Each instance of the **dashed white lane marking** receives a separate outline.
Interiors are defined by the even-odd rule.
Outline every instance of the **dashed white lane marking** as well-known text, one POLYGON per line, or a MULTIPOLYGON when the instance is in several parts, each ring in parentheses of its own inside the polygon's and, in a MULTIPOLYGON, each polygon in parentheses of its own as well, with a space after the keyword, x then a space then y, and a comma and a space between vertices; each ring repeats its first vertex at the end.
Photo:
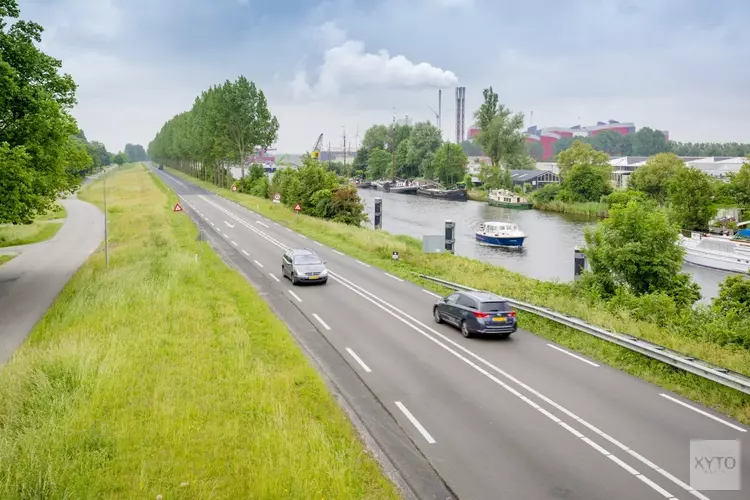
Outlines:
POLYGON ((224 233, 223 232, 223 236, 226 238, 228 238, 228 235, 224 233))
POLYGON ((313 317, 327 330, 331 330, 331 329, 317 314, 313 313, 313 317))
POLYGON ((256 220, 255 223, 263 226, 267 228, 268 228, 270 227, 266 224, 258 220, 256 220))
POLYGON ((237 243, 235 241, 231 241, 231 244, 235 246, 237 246, 237 243))
POLYGON ((223 221, 225 225, 226 225, 231 228, 234 228, 235 226, 235 225, 228 223, 230 222, 224 221, 223 221))
POLYGON ((333 252, 339 255, 344 256, 344 254, 343 253, 339 251, 334 249, 333 252))
POLYGON ((263 265, 263 264, 256 260, 254 260, 255 264, 261 268, 265 267, 263 265))
POLYGON ((398 277, 386 272, 385 275, 391 278, 400 282, 403 282, 404 280, 398 277))
POLYGON ((365 371, 366 372, 370 374, 371 370, 354 351, 348 347, 346 347, 346 350, 365 371))
POLYGON ((269 276, 271 276, 276 282, 280 282, 279 278, 278 278, 273 274, 269 274, 269 276))
POLYGON ((584 358, 552 344, 549 343, 546 345, 556 350, 590 365, 596 367, 601 366, 584 358))
POLYGON ((423 292, 427 294, 437 298, 441 298, 441 296, 435 293, 425 289, 422 289, 423 292))
POLYGON ((299 302, 302 302, 302 299, 294 292, 290 290, 288 290, 288 293, 299 302))
POLYGON ((359 260, 356 260, 357 264, 358 262, 359 264, 369 268, 370 267, 371 267, 370 265, 359 260))
POLYGON ((719 418, 709 413, 698 408, 692 406, 668 395, 661 393, 660 396, 689 409, 704 416, 736 430, 740 432, 747 432, 747 430, 740 427, 729 422, 719 418))
POLYGON ((245 250, 243 249, 241 250, 244 255, 249 256, 249 253, 245 250))
POLYGON ((395 403, 398 407, 415 427, 423 436, 429 444, 435 444, 436 442, 432 436, 429 433, 422 425, 411 413, 400 401, 396 401, 395 403))

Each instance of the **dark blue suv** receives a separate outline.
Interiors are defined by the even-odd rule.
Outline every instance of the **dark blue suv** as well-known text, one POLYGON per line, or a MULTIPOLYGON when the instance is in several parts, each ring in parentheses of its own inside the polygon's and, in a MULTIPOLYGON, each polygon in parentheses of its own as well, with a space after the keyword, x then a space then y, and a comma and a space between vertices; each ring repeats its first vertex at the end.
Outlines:
POLYGON ((434 306, 433 311, 434 320, 438 323, 446 322, 459 328, 463 336, 468 338, 477 334, 484 335, 497 335, 505 339, 517 330, 517 318, 515 312, 504 298, 489 292, 460 291, 438 300, 434 306))

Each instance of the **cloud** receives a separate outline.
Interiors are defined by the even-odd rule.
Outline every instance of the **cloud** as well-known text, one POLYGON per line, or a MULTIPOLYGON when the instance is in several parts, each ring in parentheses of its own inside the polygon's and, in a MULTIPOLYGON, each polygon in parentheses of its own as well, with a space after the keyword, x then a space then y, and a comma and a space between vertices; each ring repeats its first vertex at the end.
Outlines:
POLYGON ((415 63, 403 55, 391 56, 385 48, 375 53, 366 53, 364 41, 346 39, 346 34, 332 23, 326 23, 320 29, 321 36, 327 43, 336 45, 326 50, 321 64, 317 71, 317 81, 311 84, 308 80, 308 73, 303 68, 297 71, 290 85, 295 98, 308 98, 315 96, 324 98, 336 96, 342 93, 364 91, 371 89, 416 90, 454 87, 458 82, 457 76, 451 71, 442 69, 425 62, 415 63))

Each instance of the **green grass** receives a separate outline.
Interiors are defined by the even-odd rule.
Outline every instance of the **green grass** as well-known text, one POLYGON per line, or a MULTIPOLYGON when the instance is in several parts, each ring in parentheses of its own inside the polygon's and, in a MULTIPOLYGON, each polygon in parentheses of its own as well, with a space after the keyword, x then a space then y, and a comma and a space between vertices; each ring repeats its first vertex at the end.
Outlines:
MULTIPOLYGON (((109 175, 110 269, 106 271, 101 249, 77 272, 9 364, 0 369, 0 497, 4 499, 163 498, 168 499, 396 499, 396 491, 363 446, 346 417, 282 323, 240 274, 227 267, 205 242, 197 242, 197 229, 171 212, 175 197, 140 165, 109 175)), ((99 204, 102 185, 97 181, 79 196, 99 204)))
POLYGON ((11 260, 16 256, 14 255, 4 254, 0 254, 0 265, 1 265, 11 260))
POLYGON ((605 218, 608 214, 608 205, 605 203, 594 202, 582 203, 567 203, 557 200, 553 200, 552 202, 546 203, 534 203, 534 208, 540 210, 547 211, 551 211, 569 214, 605 218))
POLYGON ((30 244, 36 243, 47 240, 55 236, 55 235, 62 226, 61 222, 36 222, 26 225, 6 225, 0 226, 0 247, 5 247, 30 244))
MULTIPOLYGON (((478 288, 493 291, 502 295, 543 306, 559 311, 611 330, 631 334, 750 376, 750 350, 727 347, 683 335, 679 331, 636 320, 625 311, 615 313, 578 299, 570 285, 539 281, 478 260, 446 254, 423 254, 420 241, 414 238, 340 224, 303 215, 296 222, 293 210, 266 200, 219 188, 175 170, 168 171, 218 193, 297 231, 354 257, 440 293, 447 293, 447 290, 418 278, 415 272, 478 288), (393 251, 399 251, 400 259, 395 263, 391 257, 393 251)), ((533 333, 561 344, 725 413, 750 425, 750 396, 674 368, 602 340, 530 314, 519 313, 520 325, 533 333)))
POLYGON ((64 207, 58 204, 55 204, 52 210, 45 214, 37 217, 35 220, 38 221, 52 220, 63 219, 67 217, 67 213, 64 207))
POLYGON ((470 200, 478 201, 483 202, 487 200, 487 192, 481 189, 468 189, 468 196, 470 200))

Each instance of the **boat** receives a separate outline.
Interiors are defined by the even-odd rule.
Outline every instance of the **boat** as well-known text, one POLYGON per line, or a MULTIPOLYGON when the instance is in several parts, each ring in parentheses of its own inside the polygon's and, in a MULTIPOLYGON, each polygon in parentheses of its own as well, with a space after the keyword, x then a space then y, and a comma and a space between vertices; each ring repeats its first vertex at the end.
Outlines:
POLYGON ((398 179, 394 180, 386 179, 388 180, 379 180, 372 183, 373 188, 386 192, 389 192, 405 194, 416 194, 419 188, 419 185, 409 181, 399 180, 398 179))
POLYGON ((689 237, 680 234, 680 243, 685 251, 684 261, 695 265, 729 272, 750 273, 750 240, 746 239, 750 235, 748 230, 742 230, 736 237, 709 235, 697 232, 691 232, 689 237))
POLYGON ((493 221, 482 223, 475 233, 475 239, 486 245, 501 247, 521 247, 526 239, 526 235, 521 231, 517 225, 509 222, 500 222, 493 221))
POLYGON ((438 186, 432 187, 419 187, 417 191, 417 195, 454 201, 468 201, 468 192, 462 183, 455 187, 447 189, 438 186))
POLYGON ((511 191, 502 189, 493 189, 488 194, 487 201, 489 205, 513 209, 527 210, 533 208, 533 204, 524 197, 517 194, 511 191))
POLYGON ((363 179, 355 179, 354 181, 355 185, 359 188, 366 189, 374 188, 371 181, 363 179))

